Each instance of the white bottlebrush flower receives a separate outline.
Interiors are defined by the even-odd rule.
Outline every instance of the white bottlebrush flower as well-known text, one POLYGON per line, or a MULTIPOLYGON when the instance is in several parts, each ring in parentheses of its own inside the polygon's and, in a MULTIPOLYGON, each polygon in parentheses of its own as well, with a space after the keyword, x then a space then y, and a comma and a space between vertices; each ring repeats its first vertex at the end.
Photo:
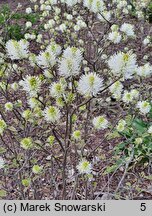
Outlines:
POLYGON ((82 20, 78 20, 76 24, 78 26, 81 28, 83 28, 87 27, 86 23, 82 20))
POLYGON ((55 98, 61 97, 64 93, 65 89, 66 86, 60 82, 55 82, 51 84, 50 89, 51 96, 55 98))
POLYGON ((124 103, 128 104, 134 100, 132 99, 134 99, 132 94, 130 94, 132 93, 125 90, 123 95, 122 99, 124 103))
POLYGON ((132 89, 131 92, 130 92, 133 98, 136 99, 139 97, 139 91, 135 89, 132 89))
POLYGON ((97 94, 101 89, 103 86, 103 79, 99 77, 96 73, 91 73, 93 72, 86 74, 81 76, 79 81, 78 84, 78 90, 80 94, 87 96, 93 96, 97 94))
POLYGON ((11 102, 7 102, 6 104, 5 102, 5 110, 8 111, 12 111, 13 109, 13 104, 11 102))
POLYGON ((121 82, 120 81, 116 81, 114 84, 109 87, 109 89, 115 99, 120 99, 121 98, 121 94, 123 90, 123 86, 121 82))
POLYGON ((142 114, 146 114, 150 112, 151 108, 151 106, 149 102, 145 101, 139 101, 137 104, 137 106, 142 114))
POLYGON ((152 135, 152 124, 148 129, 148 133, 152 135))
POLYGON ((38 78, 40 77, 27 75, 24 79, 25 80, 22 80, 18 83, 23 87, 23 91, 24 90, 28 93, 30 97, 36 97, 38 92, 40 91, 41 85, 41 80, 38 78))
POLYGON ((46 51, 46 52, 53 53, 55 56, 56 58, 59 54, 60 56, 61 50, 61 46, 57 44, 54 42, 51 43, 51 44, 47 46, 46 51))
POLYGON ((142 77, 147 77, 151 75, 152 73, 152 66, 148 63, 147 63, 143 66, 138 67, 136 71, 137 75, 141 76, 142 77))
POLYGON ((120 52, 116 54, 112 55, 108 61, 108 65, 114 75, 117 76, 124 75, 122 76, 126 79, 128 79, 132 78, 133 73, 134 74, 137 67, 136 64, 136 55, 131 52, 126 53, 120 52))
POLYGON ((59 120, 61 116, 60 110, 56 107, 54 106, 50 106, 46 108, 45 109, 43 113, 44 117, 45 118, 47 122, 52 122, 53 123, 59 120))
POLYGON ((83 5, 89 9, 91 11, 95 13, 98 13, 104 11, 105 7, 105 5, 103 1, 101 0, 90 0, 92 1, 88 0, 84 0, 83 3, 83 5))
POLYGON ((28 57, 28 51, 29 53, 28 49, 29 43, 25 40, 21 39, 23 40, 17 41, 13 40, 9 40, 6 44, 6 50, 8 55, 12 60, 16 60, 23 59, 28 57))
POLYGON ((126 121, 122 119, 120 120, 119 121, 116 127, 117 131, 121 132, 124 131, 126 125, 126 121))
POLYGON ((93 124, 96 129, 106 129, 107 128, 109 123, 108 123, 107 119, 103 116, 97 116, 99 117, 95 117, 93 120, 93 124))
POLYGON ((143 41, 143 43, 145 46, 149 44, 150 42, 150 37, 148 35, 143 41))
POLYGON ((125 23, 121 26, 120 30, 126 34, 126 35, 130 37, 134 37, 135 35, 134 30, 134 26, 130 24, 126 23, 125 23))
POLYGON ((42 52, 38 55, 37 60, 37 64, 42 67, 45 68, 53 67, 55 65, 56 61, 56 60, 55 56, 53 52, 43 51, 45 52, 42 52))
POLYGON ((66 77, 75 76, 79 74, 80 70, 80 66, 79 62, 76 61, 76 59, 69 57, 65 57, 67 58, 62 58, 60 62, 59 63, 59 74, 62 76, 66 77))
POLYGON ((32 23, 28 21, 29 22, 26 22, 25 26, 26 24, 26 28, 31 28, 32 27, 32 23))
POLYGON ((115 31, 111 32, 110 32, 108 36, 108 39, 114 43, 115 44, 121 43, 120 42, 122 37, 121 36, 119 32, 115 31))
POLYGON ((5 164, 4 160, 1 156, 0 158, 0 169, 3 169, 5 164))
POLYGON ((32 13, 32 9, 29 7, 27 8, 26 9, 26 13, 28 14, 32 13))
POLYGON ((4 120, 0 118, 0 135, 3 135, 4 130, 8 127, 7 126, 4 120))
POLYGON ((81 131, 79 130, 75 130, 77 131, 74 131, 72 135, 75 140, 80 140, 81 138, 81 131))
POLYGON ((82 162, 81 160, 77 166, 77 168, 80 174, 90 174, 92 171, 92 166, 90 162, 85 159, 82 160, 82 162))
POLYGON ((63 56, 61 57, 66 58, 71 58, 75 59, 76 62, 80 64, 83 59, 82 53, 81 50, 75 47, 69 47, 65 49, 63 53, 63 56))
POLYGON ((59 26, 59 30, 62 32, 65 32, 67 28, 67 26, 63 23, 59 26))

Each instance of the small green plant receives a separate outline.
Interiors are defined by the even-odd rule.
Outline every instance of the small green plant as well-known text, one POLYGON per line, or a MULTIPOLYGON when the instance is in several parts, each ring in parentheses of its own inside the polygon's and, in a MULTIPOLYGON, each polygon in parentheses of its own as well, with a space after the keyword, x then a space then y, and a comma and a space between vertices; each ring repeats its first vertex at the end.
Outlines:
MULTIPOLYGON (((132 120, 131 116, 127 116, 126 120, 126 124, 125 128, 122 132, 118 132, 119 135, 124 141, 118 144, 114 149, 114 153, 117 159, 116 158, 115 164, 110 170, 110 172, 112 172, 118 168, 119 166, 124 164, 131 155, 133 152, 132 161, 134 165, 151 161, 152 153, 152 135, 151 131, 152 127, 150 126, 150 122, 147 122, 147 121, 140 118, 133 118, 132 120)), ((149 115, 150 117, 151 115, 152 111, 149 115)))

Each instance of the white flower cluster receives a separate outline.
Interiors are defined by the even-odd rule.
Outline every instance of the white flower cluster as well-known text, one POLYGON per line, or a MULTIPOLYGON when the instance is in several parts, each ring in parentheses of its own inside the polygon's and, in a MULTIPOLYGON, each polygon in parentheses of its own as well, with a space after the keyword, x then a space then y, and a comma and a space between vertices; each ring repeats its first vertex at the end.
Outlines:
POLYGON ((108 123, 107 119, 103 116, 97 116, 99 117, 95 117, 93 120, 93 124, 96 129, 106 129, 107 128, 109 123, 108 123))
POLYGON ((64 52, 62 56, 62 58, 59 63, 59 73, 61 76, 68 77, 75 76, 79 74, 80 70, 81 61, 83 60, 82 53, 78 48, 74 47, 68 47, 64 52))
POLYGON ((78 89, 79 93, 85 96, 93 96, 97 95, 102 88, 103 86, 103 79, 99 77, 99 75, 95 73, 91 72, 93 73, 89 73, 81 76, 79 81, 78 84, 78 89))
POLYGON ((151 106, 149 102, 147 101, 139 101, 137 104, 137 108, 139 108, 140 112, 145 115, 146 114, 150 112, 151 108, 151 106))
POLYGON ((81 160, 77 166, 77 168, 80 174, 90 174, 92 171, 92 166, 90 162, 85 159, 82 159, 82 162, 81 160))
POLYGON ((124 103, 128 104, 138 98, 139 94, 139 92, 135 89, 131 90, 130 92, 126 90, 124 92, 122 99, 124 103))
POLYGON ((123 90, 123 86, 121 82, 120 81, 116 81, 114 84, 109 87, 109 89, 112 94, 112 96, 116 99, 120 99, 121 97, 122 92, 123 90))
POLYGON ((6 44, 6 50, 9 57, 13 60, 18 60, 23 59, 28 57, 28 54, 29 50, 28 52, 29 43, 25 40, 21 39, 23 40, 18 41, 18 42, 14 40, 9 40, 6 44))
POLYGON ((61 116, 60 110, 56 107, 54 106, 50 106, 46 108, 45 109, 43 113, 44 117, 47 122, 49 122, 53 123, 58 122, 61 116))
POLYGON ((125 23, 121 26, 120 31, 121 31, 127 35, 129 37, 134 37, 135 36, 134 27, 133 25, 126 23, 125 23))
POLYGON ((142 77, 147 77, 151 75, 152 73, 152 65, 151 65, 148 63, 147 63, 143 66, 141 66, 137 68, 137 75, 141 76, 142 77))
POLYGON ((104 11, 105 7, 104 1, 102 0, 90 0, 92 1, 88 0, 84 0, 83 3, 85 7, 86 7, 91 11, 95 13, 98 13, 104 11))
POLYGON ((135 72, 137 68, 136 61, 136 55, 131 52, 126 53, 120 52, 118 53, 117 53, 110 57, 110 59, 108 61, 108 65, 111 70, 111 71, 115 76, 119 76, 123 75, 124 79, 128 79, 132 78, 132 77, 135 72))
POLYGON ((30 97, 36 97, 38 92, 40 91, 41 85, 42 83, 39 77, 35 76, 32 76, 28 75, 22 80, 21 80, 19 84, 23 87, 23 91, 24 89, 30 97))
POLYGON ((45 51, 40 52, 40 53, 37 58, 37 63, 40 67, 47 68, 51 67, 51 68, 55 65, 56 61, 56 57, 54 52, 52 52, 51 47, 50 49, 50 45, 45 51))

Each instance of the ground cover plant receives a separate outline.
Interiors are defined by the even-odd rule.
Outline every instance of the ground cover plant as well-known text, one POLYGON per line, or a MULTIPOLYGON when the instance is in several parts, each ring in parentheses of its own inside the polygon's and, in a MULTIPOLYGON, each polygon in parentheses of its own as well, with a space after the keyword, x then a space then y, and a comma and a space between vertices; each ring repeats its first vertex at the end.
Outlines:
POLYGON ((151 22, 152 6, 150 1, 140 1, 100 0, 40 0, 16 1, 12 4, 10 0, 0 3, 0 195, 1 199, 138 199, 151 199, 152 159, 152 100, 151 96, 152 90, 151 83, 152 68, 151 64, 152 60, 152 31, 151 22))

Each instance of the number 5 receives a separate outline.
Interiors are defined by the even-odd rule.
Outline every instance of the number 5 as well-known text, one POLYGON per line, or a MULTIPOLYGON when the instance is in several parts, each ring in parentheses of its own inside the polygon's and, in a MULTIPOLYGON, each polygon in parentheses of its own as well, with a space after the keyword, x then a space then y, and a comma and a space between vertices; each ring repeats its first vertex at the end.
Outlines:
POLYGON ((141 209, 141 211, 145 211, 146 209, 146 203, 141 203, 140 211, 141 209))

